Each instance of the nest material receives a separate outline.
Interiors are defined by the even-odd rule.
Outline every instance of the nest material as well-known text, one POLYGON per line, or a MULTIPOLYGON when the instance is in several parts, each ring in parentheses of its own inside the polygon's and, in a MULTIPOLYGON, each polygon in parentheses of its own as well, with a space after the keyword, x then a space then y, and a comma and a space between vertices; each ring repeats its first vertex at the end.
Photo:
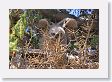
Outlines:
MULTIPOLYGON (((35 49, 28 50, 27 53, 22 54, 22 57, 21 54, 17 54, 16 53, 16 57, 15 55, 10 62, 9 68, 14 69, 98 69, 99 67, 99 52, 95 51, 97 52, 93 55, 88 55, 91 53, 87 51, 88 45, 88 43, 87 43, 90 33, 92 26, 88 27, 88 29, 87 34, 85 34, 81 31, 82 32, 80 36, 79 34, 78 37, 74 33, 69 31, 68 34, 71 37, 69 38, 75 40, 77 44, 78 50, 77 50, 72 49, 73 53, 77 52, 78 51, 78 55, 75 55, 72 57, 69 56, 74 54, 71 54, 71 49, 69 54, 67 51, 68 49, 69 51, 68 44, 61 44, 60 39, 60 38, 54 40, 49 37, 49 35, 48 31, 44 31, 43 34, 42 40, 41 45, 40 43, 41 48, 37 50, 35 49), (19 56, 20 56, 19 58, 18 56, 19 56)), ((76 30, 75 32, 77 32, 76 30)), ((70 41, 72 40, 68 40, 70 41)), ((24 52, 24 49, 23 50, 24 52)))

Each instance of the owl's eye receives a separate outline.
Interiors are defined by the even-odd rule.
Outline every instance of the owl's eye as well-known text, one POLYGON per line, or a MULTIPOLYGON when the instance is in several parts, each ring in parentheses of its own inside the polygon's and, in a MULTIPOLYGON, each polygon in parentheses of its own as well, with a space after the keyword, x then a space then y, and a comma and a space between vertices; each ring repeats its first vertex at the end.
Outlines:
POLYGON ((59 34, 56 34, 55 38, 57 38, 55 39, 59 38, 59 34))
POLYGON ((51 33, 52 36, 55 36, 55 33, 51 33))

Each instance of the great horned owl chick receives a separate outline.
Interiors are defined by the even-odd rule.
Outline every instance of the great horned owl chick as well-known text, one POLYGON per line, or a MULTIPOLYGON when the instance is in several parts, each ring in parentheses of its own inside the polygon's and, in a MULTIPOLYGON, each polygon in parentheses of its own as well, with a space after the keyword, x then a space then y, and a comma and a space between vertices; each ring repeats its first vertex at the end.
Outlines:
POLYGON ((48 19, 42 19, 39 21, 38 26, 45 32, 47 29, 50 38, 52 39, 56 39, 60 38, 60 40, 66 41, 63 43, 68 43, 72 37, 72 34, 74 34, 70 32, 67 30, 73 31, 74 33, 74 31, 77 27, 77 21, 75 19, 71 18, 66 18, 57 23, 52 25, 50 25, 48 21, 46 20, 48 19), (67 42, 66 40, 67 38, 67 42))
POLYGON ((64 27, 71 30, 75 30, 78 26, 77 25, 77 21, 75 19, 71 18, 66 18, 64 22, 63 27, 64 27))
POLYGON ((48 23, 47 19, 41 19, 38 23, 38 27, 41 28, 44 32, 48 30, 49 22, 48 23))
POLYGON ((58 40, 63 44, 67 44, 66 35, 65 37, 66 33, 65 35, 65 30, 60 26, 59 25, 55 25, 51 27, 49 31, 49 35, 51 39, 56 40, 57 39, 58 40))
POLYGON ((75 19, 71 18, 66 18, 64 22, 63 27, 67 35, 68 41, 69 42, 71 40, 75 40, 75 33, 78 27, 77 22, 75 19))
POLYGON ((59 26, 55 25, 49 30, 50 37, 53 38, 57 38, 59 34, 62 38, 64 36, 65 32, 63 28, 59 26))

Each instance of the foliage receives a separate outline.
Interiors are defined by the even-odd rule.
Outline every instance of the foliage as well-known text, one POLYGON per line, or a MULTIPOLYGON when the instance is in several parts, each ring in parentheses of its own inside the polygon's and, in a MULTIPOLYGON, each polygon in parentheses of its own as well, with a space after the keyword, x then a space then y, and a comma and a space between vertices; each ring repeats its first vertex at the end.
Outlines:
POLYGON ((16 25, 13 27, 12 28, 12 33, 10 35, 9 40, 10 38, 9 42, 10 48, 9 46, 10 51, 17 51, 17 46, 19 42, 19 40, 22 40, 24 36, 25 31, 27 23, 26 22, 26 12, 23 13, 25 14, 22 14, 16 25))
POLYGON ((98 35, 94 35, 90 38, 92 38, 90 41, 90 43, 91 47, 95 48, 97 44, 98 46, 99 42, 99 38, 98 35))

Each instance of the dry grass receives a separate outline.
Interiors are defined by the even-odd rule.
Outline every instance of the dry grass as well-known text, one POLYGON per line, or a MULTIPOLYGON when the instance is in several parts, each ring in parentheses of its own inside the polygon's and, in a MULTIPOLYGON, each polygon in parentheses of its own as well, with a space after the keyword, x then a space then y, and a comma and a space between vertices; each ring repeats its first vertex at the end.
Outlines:
POLYGON ((69 30, 66 29, 70 37, 75 37, 74 41, 75 40, 76 41, 75 43, 78 48, 79 49, 72 51, 78 55, 74 55, 70 52, 72 52, 71 50, 68 54, 67 50, 69 50, 68 44, 62 44, 61 41, 60 36, 58 39, 52 40, 49 36, 48 31, 41 30, 43 37, 42 36, 42 41, 40 45, 41 45, 41 49, 30 49, 29 51, 29 46, 30 42, 26 44, 26 48, 25 46, 23 50, 25 53, 26 54, 16 54, 16 56, 14 56, 10 62, 10 64, 9 68, 14 69, 98 69, 99 67, 99 53, 98 49, 96 50, 94 54, 92 54, 88 51, 86 50, 91 46, 88 44, 88 40, 91 34, 91 29, 93 29, 93 26, 94 20, 91 20, 91 23, 85 25, 87 26, 83 27, 85 26, 81 26, 87 30, 86 34, 83 30, 78 29, 74 31, 69 30), (77 36, 77 33, 80 32, 81 34, 77 36))

